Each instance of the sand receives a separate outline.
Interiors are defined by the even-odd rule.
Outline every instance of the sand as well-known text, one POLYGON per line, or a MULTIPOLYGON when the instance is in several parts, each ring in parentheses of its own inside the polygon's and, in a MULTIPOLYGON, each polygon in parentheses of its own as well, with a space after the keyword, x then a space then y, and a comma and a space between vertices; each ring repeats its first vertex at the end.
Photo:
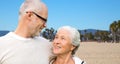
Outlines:
POLYGON ((76 55, 83 60, 86 61, 87 64, 120 64, 120 43, 104 43, 90 42, 81 42, 80 45, 79 49, 77 50, 76 55))

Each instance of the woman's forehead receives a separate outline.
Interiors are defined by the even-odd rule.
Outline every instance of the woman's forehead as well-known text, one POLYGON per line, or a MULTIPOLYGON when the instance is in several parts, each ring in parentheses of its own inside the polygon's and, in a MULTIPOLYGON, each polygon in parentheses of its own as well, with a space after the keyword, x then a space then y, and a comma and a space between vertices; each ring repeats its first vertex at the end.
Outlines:
POLYGON ((67 35, 71 33, 67 30, 63 29, 62 29, 58 31, 57 34, 66 34, 67 35))

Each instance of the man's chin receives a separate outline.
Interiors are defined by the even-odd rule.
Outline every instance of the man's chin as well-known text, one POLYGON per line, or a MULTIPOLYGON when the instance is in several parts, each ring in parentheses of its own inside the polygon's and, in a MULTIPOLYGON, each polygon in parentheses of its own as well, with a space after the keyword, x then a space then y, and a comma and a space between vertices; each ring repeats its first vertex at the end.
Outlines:
POLYGON ((33 35, 33 37, 37 37, 40 36, 40 33, 37 33, 33 35))
POLYGON ((36 36, 40 36, 40 32, 39 34, 34 35, 36 36))

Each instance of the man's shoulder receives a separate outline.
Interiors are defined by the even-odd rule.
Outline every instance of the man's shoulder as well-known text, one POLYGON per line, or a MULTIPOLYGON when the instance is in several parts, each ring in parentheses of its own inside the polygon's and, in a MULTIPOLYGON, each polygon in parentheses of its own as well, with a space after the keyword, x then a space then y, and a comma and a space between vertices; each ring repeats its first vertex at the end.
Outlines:
POLYGON ((39 36, 34 38, 42 41, 44 41, 48 42, 50 41, 46 39, 43 37, 39 36))
POLYGON ((9 33, 5 35, 0 37, 0 45, 1 49, 3 47, 9 47, 7 46, 11 43, 9 43, 11 39, 12 38, 8 35, 9 33))
POLYGON ((43 43, 47 45, 51 45, 51 42, 43 37, 39 36, 40 37, 36 37, 37 41, 40 41, 38 42, 43 43))
POLYGON ((6 35, 0 37, 0 40, 6 39, 8 39, 6 38, 10 36, 8 34, 10 33, 6 34, 6 35))

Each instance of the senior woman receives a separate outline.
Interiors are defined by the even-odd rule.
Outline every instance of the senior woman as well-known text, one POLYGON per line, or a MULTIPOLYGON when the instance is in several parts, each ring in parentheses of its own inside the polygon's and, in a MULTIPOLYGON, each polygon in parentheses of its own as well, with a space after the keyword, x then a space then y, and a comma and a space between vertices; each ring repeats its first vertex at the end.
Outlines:
POLYGON ((79 58, 74 56, 74 55, 80 44, 80 35, 77 29, 74 28, 69 26, 62 26, 64 27, 60 27, 57 32, 53 41, 53 50, 52 48, 53 52, 54 55, 56 55, 52 57, 50 61, 50 64, 84 64, 86 63, 79 58))

